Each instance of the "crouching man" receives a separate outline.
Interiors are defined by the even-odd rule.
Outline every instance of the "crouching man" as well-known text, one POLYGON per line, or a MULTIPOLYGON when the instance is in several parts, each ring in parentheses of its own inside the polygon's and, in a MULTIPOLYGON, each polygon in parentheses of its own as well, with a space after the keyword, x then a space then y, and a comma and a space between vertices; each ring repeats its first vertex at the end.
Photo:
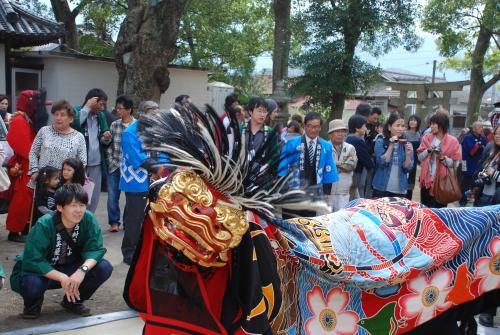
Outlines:
POLYGON ((38 318, 40 314, 45 291, 49 289, 63 288, 65 294, 60 305, 68 311, 83 316, 91 315, 90 310, 82 303, 91 297, 94 293, 110 276, 113 269, 110 263, 102 257, 107 252, 103 245, 103 241, 100 228, 93 214, 85 209, 89 199, 81 184, 65 184, 55 192, 55 200, 57 211, 54 215, 48 214, 40 218, 28 235, 23 254, 19 255, 10 279, 12 289, 21 294, 24 300, 24 311, 21 317, 31 319, 38 318))

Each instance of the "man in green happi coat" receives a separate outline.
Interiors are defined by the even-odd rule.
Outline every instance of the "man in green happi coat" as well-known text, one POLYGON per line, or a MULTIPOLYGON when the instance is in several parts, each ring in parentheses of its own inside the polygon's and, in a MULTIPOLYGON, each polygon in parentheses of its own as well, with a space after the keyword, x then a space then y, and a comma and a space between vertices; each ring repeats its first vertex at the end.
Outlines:
POLYGON ((70 312, 84 316, 91 315, 90 310, 82 303, 91 297, 94 293, 110 276, 113 269, 110 263, 102 257, 107 252, 103 245, 103 241, 100 228, 93 214, 85 209, 89 197, 80 184, 65 184, 55 192, 55 200, 57 211, 54 215, 48 214, 40 218, 28 235, 23 254, 19 255, 10 280, 12 289, 21 294, 24 300, 24 311, 21 317, 31 319, 38 318, 40 314, 45 291, 48 289, 63 288, 65 294, 60 305, 70 312))

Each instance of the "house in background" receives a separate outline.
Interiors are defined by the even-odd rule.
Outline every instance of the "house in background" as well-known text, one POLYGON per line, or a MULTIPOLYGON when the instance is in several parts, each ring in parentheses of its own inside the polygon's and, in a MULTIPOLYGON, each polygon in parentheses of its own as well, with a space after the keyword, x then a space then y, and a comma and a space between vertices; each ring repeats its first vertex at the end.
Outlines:
MULTIPOLYGON (((118 75, 113 58, 91 56, 78 53, 59 51, 59 45, 53 44, 31 51, 12 52, 13 60, 17 67, 25 68, 29 66, 38 68, 37 74, 42 87, 47 88, 47 97, 52 100, 65 99, 74 105, 82 104, 86 93, 90 89, 96 87, 103 89, 108 94, 108 109, 112 108, 115 100, 118 84, 118 75)), ((177 95, 184 94, 190 95, 194 104, 203 105, 208 102, 207 84, 208 80, 208 70, 174 65, 168 67, 170 74, 170 87, 161 97, 160 108, 169 108, 177 95)))
MULTIPOLYGON (((63 25, 36 16, 8 0, 0 0, 0 94, 5 93, 10 97, 10 106, 15 106, 17 96, 20 91, 28 89, 36 89, 43 87, 47 89, 47 98, 51 100, 65 99, 74 105, 79 105, 89 89, 96 87, 102 88, 108 95, 108 99, 111 104, 108 108, 115 102, 118 83, 118 75, 113 58, 89 56, 81 53, 61 51, 57 43, 59 38, 64 35, 63 25), (24 50, 20 47, 31 47, 24 50)), ((169 69, 170 73, 170 87, 161 97, 160 108, 169 108, 177 95, 184 94, 190 95, 194 104, 203 105, 208 102, 207 86, 208 82, 208 70, 182 66, 170 65, 169 69)))
MULTIPOLYGON (((357 92, 354 96, 355 99, 346 101, 346 106, 344 110, 344 118, 347 119, 354 113, 357 105, 361 102, 367 102, 373 107, 377 106, 386 114, 396 109, 400 109, 404 104, 404 112, 408 115, 417 114, 419 107, 424 110, 424 115, 428 115, 430 111, 434 111, 443 106, 450 114, 450 128, 452 133, 457 134, 466 126, 466 115, 469 93, 469 81, 448 82, 445 78, 439 77, 433 78, 437 88, 445 88, 450 90, 448 92, 437 89, 428 93, 430 98, 427 104, 418 96, 417 90, 408 90, 407 95, 406 103, 401 103, 401 92, 394 88, 399 86, 430 87, 432 83, 432 76, 419 75, 409 72, 401 70, 383 70, 379 81, 371 86, 366 92, 357 92), (446 100, 448 94, 449 101, 442 103, 441 98, 446 100)), ((481 115, 486 116, 493 108, 490 95, 493 95, 489 90, 483 97, 481 108, 481 115)))
MULTIPOLYGON (((384 69, 381 73, 378 81, 370 86, 367 90, 354 93, 350 99, 346 99, 342 118, 346 122, 354 113, 358 105, 364 102, 368 103, 373 107, 379 107, 385 115, 396 110, 403 110, 406 115, 416 114, 420 109, 422 114, 427 115, 429 111, 434 111, 443 106, 450 111, 451 131, 456 134, 465 127, 466 113, 468 102, 468 81, 449 82, 443 77, 434 77, 434 86, 432 86, 433 80, 431 76, 421 75, 398 69, 384 69), (401 101, 401 97, 406 94, 405 101, 401 101), (398 88, 403 88, 407 91, 401 92, 398 88), (436 90, 430 89, 435 86, 436 90)), ((263 85, 264 91, 270 93, 272 82, 272 71, 264 70, 260 73, 255 75, 256 82, 263 85)), ((493 109, 494 93, 488 92, 484 95, 481 107, 481 115, 485 116, 493 109)), ((290 113, 298 112, 307 101, 308 97, 300 96, 295 98, 289 105, 290 113)), ((290 80, 303 74, 299 69, 293 69, 289 75, 290 80)))
POLYGON ((234 87, 228 84, 221 82, 212 82, 207 85, 208 97, 208 102, 216 111, 220 116, 224 111, 224 106, 226 97, 231 94, 235 91, 234 87))
POLYGON ((13 62, 11 50, 16 48, 37 46, 49 43, 57 40, 64 35, 63 25, 37 16, 27 11, 9 0, 0 0, 0 93, 5 93, 8 97, 16 96, 19 91, 26 89, 38 89, 41 83, 39 73, 41 68, 27 64, 25 67, 18 67, 13 62))

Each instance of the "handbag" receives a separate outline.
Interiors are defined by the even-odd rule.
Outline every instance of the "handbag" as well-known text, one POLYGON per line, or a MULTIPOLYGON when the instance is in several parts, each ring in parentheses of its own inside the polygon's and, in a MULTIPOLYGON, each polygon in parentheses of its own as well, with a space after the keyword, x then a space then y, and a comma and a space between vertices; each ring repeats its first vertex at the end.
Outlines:
POLYGON ((443 178, 438 177, 441 175, 440 171, 436 171, 436 175, 437 177, 434 182, 433 191, 436 202, 445 205, 462 199, 462 193, 454 169, 442 164, 439 164, 439 170, 445 168, 446 172, 443 178))
POLYGON ((88 196, 88 204, 92 203, 91 202, 93 192, 95 185, 94 180, 93 182, 90 178, 86 177, 85 182, 83 186, 83 188, 86 192, 88 196))
POLYGON ((4 168, 0 166, 0 192, 3 192, 9 189, 11 184, 10 179, 7 173, 4 169, 4 168))

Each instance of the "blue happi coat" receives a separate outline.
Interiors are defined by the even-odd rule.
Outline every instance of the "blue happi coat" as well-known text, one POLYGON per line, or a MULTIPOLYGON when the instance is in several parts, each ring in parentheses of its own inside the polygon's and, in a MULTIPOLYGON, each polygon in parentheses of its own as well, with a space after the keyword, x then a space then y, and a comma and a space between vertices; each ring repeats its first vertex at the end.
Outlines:
MULTIPOLYGON (((304 172, 301 168, 301 160, 303 161, 307 152, 305 141, 305 137, 302 136, 291 139, 286 143, 281 152, 281 158, 278 173, 279 176, 283 176, 290 172, 292 175, 289 186, 292 188, 297 188, 301 185, 300 180, 305 177, 300 175, 304 172)), ((321 148, 319 157, 319 161, 316 162, 316 177, 317 185, 322 185, 337 182, 339 179, 333 156, 333 148, 331 143, 321 138, 318 138, 318 143, 321 148)))

